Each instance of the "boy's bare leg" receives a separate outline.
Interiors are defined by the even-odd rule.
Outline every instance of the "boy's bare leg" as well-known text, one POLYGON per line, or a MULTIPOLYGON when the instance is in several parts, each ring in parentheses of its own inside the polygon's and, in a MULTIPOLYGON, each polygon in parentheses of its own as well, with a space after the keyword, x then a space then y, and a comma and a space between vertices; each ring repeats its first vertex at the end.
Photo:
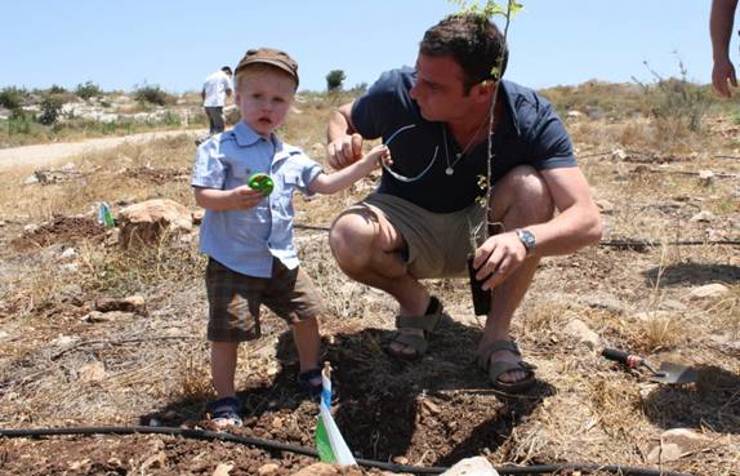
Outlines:
POLYGON ((235 396, 235 373, 237 361, 237 356, 238 342, 219 342, 211 341, 211 371, 213 384, 217 394, 218 399, 235 396))
POLYGON ((319 336, 317 319, 315 317, 295 322, 292 326, 293 337, 299 359, 300 371, 302 373, 312 369, 319 368, 320 336, 319 336))

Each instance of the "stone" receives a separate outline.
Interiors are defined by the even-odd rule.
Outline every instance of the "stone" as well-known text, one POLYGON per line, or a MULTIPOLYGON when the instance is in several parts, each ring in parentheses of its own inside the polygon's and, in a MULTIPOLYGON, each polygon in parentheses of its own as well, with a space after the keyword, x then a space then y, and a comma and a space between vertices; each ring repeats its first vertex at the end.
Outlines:
POLYGON ((142 315, 147 315, 147 310, 146 303, 143 297, 139 295, 134 295, 124 298, 101 298, 96 300, 94 306, 95 310, 102 312, 120 311, 125 312, 134 313, 142 315))
POLYGON ((698 222, 707 223, 712 221, 716 219, 716 216, 712 213, 708 211, 700 211, 700 212, 691 217, 690 220, 692 222, 698 222))
POLYGON ((126 207, 119 212, 118 221, 121 231, 119 238, 119 244, 124 247, 129 247, 134 244, 142 244, 151 245, 156 244, 164 237, 168 235, 178 235, 183 232, 192 232, 193 222, 191 212, 184 206, 172 200, 166 199, 153 199, 126 207))
POLYGON ((292 474, 291 476, 333 476, 340 475, 341 473, 340 469, 332 465, 325 463, 315 463, 307 467, 303 468, 297 472, 292 474))
POLYGON ((604 293, 597 293, 583 296, 580 300, 583 304, 593 308, 604 309, 616 314, 622 314, 626 312, 626 305, 612 295, 604 293))
POLYGON ((598 347, 601 347, 601 338, 582 321, 578 319, 573 319, 564 328, 565 332, 575 338, 580 342, 583 343, 592 350, 598 347))
POLYGON ((709 438, 692 430, 681 428, 675 428, 664 431, 660 438, 660 445, 653 448, 648 455, 648 461, 655 464, 669 462, 677 460, 687 454, 703 450, 711 441, 709 438))
POLYGON ((613 204, 609 201, 605 199, 600 199, 595 202, 602 214, 611 214, 614 212, 615 208, 613 204))
POLYGON ((627 157, 627 153, 622 149, 613 149, 611 153, 611 158, 615 160, 621 161, 626 159, 627 157))
POLYGON ((492 464, 483 456, 476 456, 478 457, 467 458, 459 461, 441 475, 442 476, 498 476, 499 474, 494 468, 492 464))
POLYGON ((98 361, 82 365, 77 371, 79 380, 83 382, 98 382, 103 380, 106 376, 106 371, 103 363, 98 361))
POLYGON ((274 463, 269 463, 262 465, 258 470, 258 475, 263 476, 270 475, 276 473, 279 469, 279 465, 278 465, 274 463))
POLYGON ((689 296, 693 299, 715 298, 720 297, 725 295, 729 292, 729 288, 727 286, 717 283, 712 283, 714 284, 709 284, 692 289, 689 296))
POLYGON ((230 472, 234 467, 234 465, 230 464, 223 463, 219 463, 216 468, 212 474, 212 476, 229 476, 230 472))

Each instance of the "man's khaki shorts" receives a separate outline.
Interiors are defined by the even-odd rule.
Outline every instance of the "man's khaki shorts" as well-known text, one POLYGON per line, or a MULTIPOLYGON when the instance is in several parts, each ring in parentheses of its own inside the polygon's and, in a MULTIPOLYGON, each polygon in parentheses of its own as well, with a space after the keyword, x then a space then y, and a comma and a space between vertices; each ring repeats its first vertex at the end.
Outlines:
POLYGON ((471 232, 483 219, 485 212, 479 205, 474 204, 462 210, 451 213, 436 213, 430 212, 398 197, 386 194, 372 193, 356 207, 367 206, 375 212, 383 215, 403 237, 407 247, 405 255, 409 273, 419 279, 449 277, 467 275, 467 257, 474 249, 470 238, 471 232))
POLYGON ((251 277, 231 270, 213 259, 209 259, 206 271, 206 284, 209 303, 209 320, 207 334, 208 340, 220 342, 240 342, 260 337, 261 333, 259 317, 261 304, 265 304, 270 310, 290 324, 306 319, 318 317, 324 310, 321 298, 310 278, 300 267, 291 270, 287 268, 276 258, 273 262, 273 272, 270 278, 251 277))

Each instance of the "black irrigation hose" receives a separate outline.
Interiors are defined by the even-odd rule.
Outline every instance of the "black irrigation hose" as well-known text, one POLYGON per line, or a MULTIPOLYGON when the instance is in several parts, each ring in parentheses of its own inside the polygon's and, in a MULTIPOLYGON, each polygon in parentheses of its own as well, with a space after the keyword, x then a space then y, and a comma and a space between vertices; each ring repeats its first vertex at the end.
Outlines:
MULTIPOLYGON (((142 434, 161 434, 179 436, 192 439, 212 441, 217 440, 237 443, 274 451, 286 451, 316 458, 319 454, 313 449, 254 437, 233 435, 229 433, 192 429, 169 427, 130 426, 132 427, 89 427, 67 428, 9 429, 0 429, 0 437, 16 438, 67 435, 95 435, 110 434, 119 435, 142 434)), ((553 473, 565 471, 583 471, 589 473, 595 471, 603 471, 626 476, 691 476, 687 474, 618 465, 604 465, 572 463, 566 464, 536 465, 525 467, 500 467, 495 469, 501 475, 520 475, 553 473)), ((419 474, 440 474, 449 468, 442 467, 421 467, 397 464, 357 458, 358 465, 396 472, 419 474)))

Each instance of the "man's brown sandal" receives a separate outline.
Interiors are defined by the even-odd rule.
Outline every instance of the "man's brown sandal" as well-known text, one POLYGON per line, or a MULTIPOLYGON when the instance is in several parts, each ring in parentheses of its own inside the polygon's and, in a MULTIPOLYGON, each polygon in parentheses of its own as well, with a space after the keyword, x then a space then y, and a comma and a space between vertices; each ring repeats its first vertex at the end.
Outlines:
POLYGON ((423 335, 413 334, 402 332, 397 332, 391 342, 404 345, 403 349, 412 349, 414 353, 408 353, 401 350, 395 350, 389 346, 387 351, 394 357, 406 360, 414 360, 419 358, 425 354, 428 348, 428 339, 434 331, 439 323, 443 314, 443 307, 440 301, 432 295, 426 314, 419 316, 396 316, 396 325, 397 329, 418 329, 423 331, 423 335))
POLYGON ((522 356, 516 343, 508 340, 497 340, 487 345, 479 355, 478 360, 478 364, 483 370, 487 372, 494 388, 503 392, 512 394, 523 392, 532 386, 536 381, 534 372, 535 366, 524 361, 515 362, 501 361, 496 361, 491 364, 491 357, 495 352, 502 351, 507 351, 519 356, 522 356), (511 382, 500 381, 500 377, 504 374, 512 371, 522 371, 528 374, 524 378, 511 382))

